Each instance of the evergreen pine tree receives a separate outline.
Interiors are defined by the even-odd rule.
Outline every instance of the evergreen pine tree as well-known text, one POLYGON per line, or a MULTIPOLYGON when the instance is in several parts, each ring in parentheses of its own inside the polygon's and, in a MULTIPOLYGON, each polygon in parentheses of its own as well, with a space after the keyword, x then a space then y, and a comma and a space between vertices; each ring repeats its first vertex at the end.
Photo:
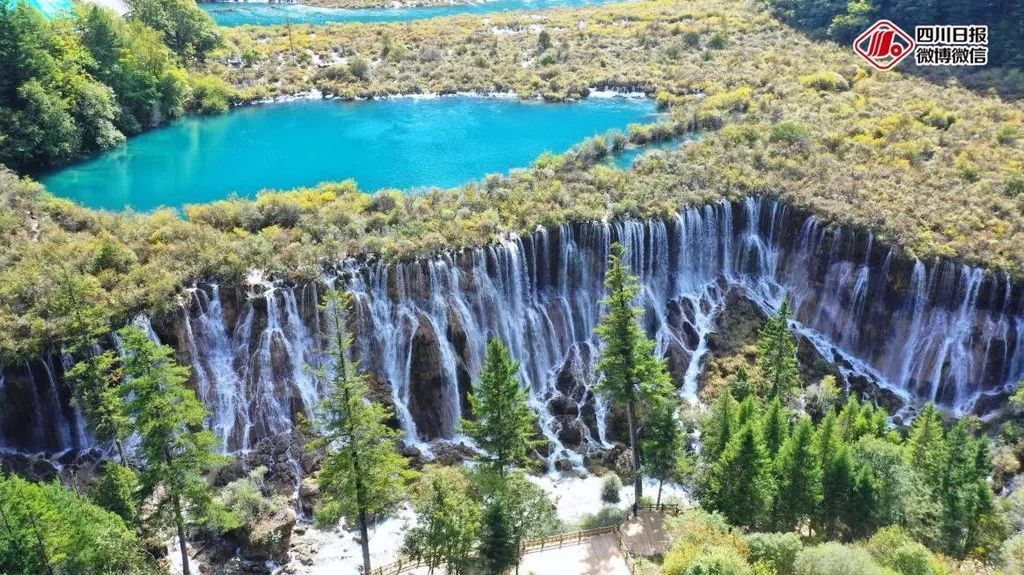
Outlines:
POLYGON ((368 525, 370 518, 389 509, 404 497, 404 482, 408 475, 408 462, 396 451, 399 432, 387 426, 386 422, 392 415, 385 406, 367 401, 368 389, 365 376, 358 373, 357 366, 349 358, 350 339, 346 327, 346 315, 351 303, 350 294, 332 291, 326 295, 324 308, 334 337, 329 353, 332 360, 330 376, 331 389, 319 407, 316 432, 318 436, 310 446, 328 451, 319 476, 322 502, 316 513, 318 521, 323 524, 334 523, 343 516, 359 525, 364 572, 371 571, 368 525))
POLYGON ((771 474, 771 463, 759 431, 753 424, 743 427, 730 441, 724 452, 711 469, 704 489, 708 509, 722 513, 733 525, 751 528, 763 526, 770 511, 774 494, 774 487, 771 474))
POLYGON ((757 398, 753 395, 749 395, 741 401, 739 405, 738 422, 740 426, 748 424, 754 421, 760 417, 760 404, 757 398))
POLYGON ((738 412, 738 406, 735 400, 728 391, 723 391, 715 401, 708 419, 702 427, 702 436, 703 442, 702 455, 706 461, 714 464, 725 450, 730 441, 739 429, 738 412))
POLYGON ((796 356, 797 346, 796 341, 789 328, 788 322, 792 313, 787 302, 783 301, 777 314, 769 318, 760 331, 757 349, 757 361, 762 383, 761 388, 769 398, 780 397, 784 400, 788 399, 796 388, 801 387, 798 362, 796 356))
POLYGON ((642 499, 642 484, 643 474, 638 433, 638 405, 645 405, 671 393, 671 385, 665 360, 655 355, 655 344, 644 332, 639 323, 643 310, 632 305, 640 289, 636 278, 630 274, 625 258, 625 250, 621 244, 612 244, 605 284, 607 296, 603 303, 607 310, 596 331, 604 344, 598 366, 603 376, 599 384, 598 391, 615 403, 626 406, 634 472, 634 510, 642 499))
POLYGON ((844 442, 851 443, 855 441, 860 437, 856 431, 856 422, 861 409, 861 404, 859 400, 856 396, 851 396, 839 412, 837 420, 837 426, 840 437, 844 442))
POLYGON ((925 482, 934 492, 941 488, 947 457, 945 433, 941 416, 934 404, 928 403, 912 424, 906 446, 907 461, 912 468, 918 470, 925 482))
MULTIPOLYGON (((857 483, 857 478, 850 449, 844 445, 836 445, 833 453, 827 456, 822 475, 822 497, 819 509, 819 526, 827 538, 832 539, 838 538, 848 524, 852 521, 855 514, 852 509, 856 496, 855 491, 857 483)), ((819 439, 819 447, 823 443, 819 439)))
POLYGON ((493 338, 488 344, 485 362, 480 375, 480 380, 469 398, 475 420, 462 420, 462 429, 484 452, 484 459, 503 477, 510 466, 527 462, 529 453, 535 443, 536 415, 529 406, 527 390, 521 385, 519 378, 519 363, 511 358, 508 348, 499 340, 493 338))
POLYGON ((211 497, 210 487, 202 474, 219 459, 215 452, 218 440, 204 426, 208 412, 187 384, 189 369, 174 362, 172 349, 152 342, 144 331, 130 326, 120 331, 125 351, 123 361, 125 381, 119 388, 125 401, 125 412, 139 435, 138 453, 145 463, 140 476, 141 499, 153 498, 155 511, 146 519, 159 527, 172 527, 176 529, 185 575, 190 573, 185 532, 189 517, 198 523, 209 524, 218 510, 211 497))
POLYGON ((784 443, 789 435, 789 427, 788 410, 782 404, 779 398, 775 397, 771 401, 768 406, 762 419, 762 427, 766 447, 770 457, 774 457, 778 454, 784 443))
POLYGON ((487 573, 504 573, 518 562, 519 552, 512 532, 511 519, 503 498, 494 498, 487 504, 484 512, 479 550, 480 557, 487 573))
POLYGON ((675 416, 675 402, 666 399, 658 402, 646 424, 646 438, 643 442, 643 453, 646 461, 645 468, 650 476, 658 480, 659 484, 656 505, 660 506, 663 485, 665 481, 671 481, 678 478, 681 460, 683 456, 684 439, 681 427, 675 416))
POLYGON ((775 465, 775 473, 777 490, 774 505, 774 523, 777 530, 788 531, 798 527, 805 521, 815 517, 822 497, 822 471, 820 465, 820 456, 816 448, 813 427, 809 419, 804 418, 796 427, 779 452, 775 465))
POLYGON ((842 514, 843 522, 847 529, 847 536, 852 539, 867 537, 876 530, 876 516, 879 497, 879 488, 870 470, 863 466, 855 472, 854 486, 847 507, 842 514))

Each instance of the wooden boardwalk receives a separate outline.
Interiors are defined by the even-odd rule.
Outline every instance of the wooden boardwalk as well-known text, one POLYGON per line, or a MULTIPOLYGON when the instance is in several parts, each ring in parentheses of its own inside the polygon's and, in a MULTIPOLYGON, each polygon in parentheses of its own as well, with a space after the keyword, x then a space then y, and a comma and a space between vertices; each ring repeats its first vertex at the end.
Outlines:
POLYGON ((607 533, 600 536, 585 540, 580 544, 531 553, 524 556, 518 571, 520 575, 630 575, 627 564, 614 533, 607 533))
POLYGON ((642 509, 636 518, 630 518, 620 526, 621 539, 626 551, 632 555, 649 557, 667 552, 670 542, 665 528, 664 521, 666 512, 652 509, 642 509))

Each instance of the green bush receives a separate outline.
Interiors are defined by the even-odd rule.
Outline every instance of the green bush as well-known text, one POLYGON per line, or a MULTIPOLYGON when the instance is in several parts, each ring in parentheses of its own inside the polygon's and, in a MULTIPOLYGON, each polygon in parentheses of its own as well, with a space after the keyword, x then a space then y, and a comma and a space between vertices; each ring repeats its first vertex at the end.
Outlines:
POLYGON ((104 468, 100 478, 89 492, 90 498, 99 506, 117 515, 130 525, 135 524, 138 518, 138 497, 139 479, 136 473, 130 468, 114 463, 108 463, 104 468))
POLYGON ((801 124, 794 122, 781 122, 772 127, 770 138, 771 142, 790 144, 804 143, 808 141, 810 137, 810 133, 808 129, 801 124))
POLYGON ((752 570, 749 564, 734 549, 726 548, 712 548, 700 556, 683 571, 683 575, 752 575, 752 570))
POLYGON ((777 575, 789 575, 793 573, 793 566, 797 555, 803 547, 800 537, 795 533, 750 533, 746 537, 750 552, 751 561, 769 563, 777 575))
POLYGON ((205 75, 199 76, 193 75, 189 81, 192 91, 188 109, 197 113, 210 115, 224 113, 237 98, 237 92, 233 87, 220 77, 212 75, 205 75))
POLYGON ((707 42, 707 47, 713 49, 724 49, 728 43, 728 37, 724 32, 716 31, 709 38, 707 42))
POLYGON ((760 137, 760 132, 755 126, 747 124, 731 124, 724 127, 721 131, 722 138, 731 143, 738 144, 745 144, 747 145, 755 143, 760 137))
POLYGON ((614 504, 620 502, 620 491, 622 487, 622 482, 616 474, 611 474, 602 482, 601 491, 601 500, 606 503, 614 504))
POLYGON ((831 542, 802 550, 797 556, 794 566, 794 575, 887 575, 885 569, 878 565, 867 550, 853 546, 831 542))
POLYGON ((358 56, 351 59, 348 63, 348 70, 352 76, 362 81, 366 81, 369 77, 369 65, 366 60, 358 56))
POLYGON ((631 511, 629 508, 605 507, 595 514, 585 514, 579 521, 576 528, 582 530, 586 530, 616 525, 621 523, 630 515, 631 511))
POLYGON ((800 81, 803 86, 821 91, 841 92, 849 89, 849 84, 845 78, 836 72, 826 70, 806 75, 800 77, 800 81))
POLYGON ((1006 193, 1008 196, 1016 198, 1024 194, 1024 176, 1016 175, 1011 175, 1006 178, 1005 183, 1006 193))

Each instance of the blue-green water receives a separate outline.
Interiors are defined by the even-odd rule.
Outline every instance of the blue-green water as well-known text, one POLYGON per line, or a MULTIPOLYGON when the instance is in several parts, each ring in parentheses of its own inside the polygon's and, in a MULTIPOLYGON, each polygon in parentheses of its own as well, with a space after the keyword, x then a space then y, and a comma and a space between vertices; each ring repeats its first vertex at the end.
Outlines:
MULTIPOLYGON (((51 18, 63 11, 69 11, 73 9, 73 4, 72 0, 28 0, 28 4, 38 10, 46 17, 51 18)), ((18 0, 0 0, 9 6, 13 6, 17 4, 18 0)))
POLYGON ((294 4, 271 4, 263 2, 217 2, 200 4, 221 26, 304 24, 318 24, 352 22, 376 23, 417 20, 462 14, 482 14, 518 10, 531 10, 562 7, 574 7, 597 6, 610 3, 617 0, 487 0, 476 3, 430 7, 349 9, 323 8, 294 4))
POLYGON ((564 152, 585 138, 637 122, 651 122, 657 116, 653 102, 645 99, 610 98, 560 104, 463 97, 426 99, 402 99, 356 102, 310 100, 245 107, 220 116, 187 118, 174 124, 130 139, 124 146, 40 178, 50 192, 95 208, 149 210, 156 207, 208 202, 236 194, 250 197, 265 188, 284 189, 354 178, 365 191, 386 188, 451 187, 518 167, 528 167, 543 151, 564 152))

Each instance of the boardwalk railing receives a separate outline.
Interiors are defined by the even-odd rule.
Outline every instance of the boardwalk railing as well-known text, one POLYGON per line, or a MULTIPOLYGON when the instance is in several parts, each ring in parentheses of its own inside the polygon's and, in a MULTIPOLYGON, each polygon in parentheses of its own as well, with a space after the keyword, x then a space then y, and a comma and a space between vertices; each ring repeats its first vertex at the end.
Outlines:
MULTIPOLYGON (((635 573, 635 565, 621 538, 620 527, 629 520, 628 516, 623 522, 607 526, 558 534, 524 541, 520 547, 522 555, 554 548, 559 548, 569 545, 579 545, 584 541, 610 533, 615 533, 618 545, 623 551, 630 573, 635 573)), ((396 561, 369 571, 371 575, 398 575, 409 572, 419 567, 428 565, 419 558, 400 558, 396 561)), ((683 510, 678 504, 642 504, 636 507, 637 512, 642 511, 656 511, 676 516, 683 510)))

